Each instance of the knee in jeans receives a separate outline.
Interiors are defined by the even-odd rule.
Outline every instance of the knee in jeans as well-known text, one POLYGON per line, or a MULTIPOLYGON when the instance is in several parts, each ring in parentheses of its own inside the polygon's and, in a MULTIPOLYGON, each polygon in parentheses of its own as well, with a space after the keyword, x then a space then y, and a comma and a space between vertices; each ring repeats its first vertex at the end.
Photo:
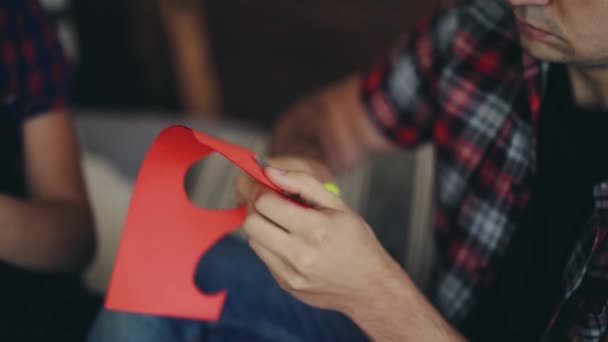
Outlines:
POLYGON ((195 321, 147 315, 105 310, 100 315, 92 330, 88 342, 94 342, 121 341, 125 342, 136 341, 147 341, 151 342, 160 341, 191 341, 200 340, 200 336, 203 328, 203 323, 195 321))
POLYGON ((161 328, 164 324, 161 318, 156 317, 123 312, 105 310, 100 313, 92 331, 92 335, 90 341, 106 341, 105 336, 110 334, 114 337, 129 340, 135 332, 146 332, 155 331, 161 328))
POLYGON ((232 287, 235 283, 243 279, 244 272, 250 272, 252 267, 257 267, 254 260, 257 258, 245 242, 231 236, 228 236, 220 241, 215 245, 200 259, 194 276, 196 285, 205 292, 211 293, 232 287))

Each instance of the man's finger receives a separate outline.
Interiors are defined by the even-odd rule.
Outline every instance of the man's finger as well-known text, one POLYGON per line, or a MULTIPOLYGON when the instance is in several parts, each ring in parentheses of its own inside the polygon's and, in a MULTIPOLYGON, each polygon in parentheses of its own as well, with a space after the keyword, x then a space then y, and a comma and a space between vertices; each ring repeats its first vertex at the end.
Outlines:
POLYGON ((294 244, 294 240, 287 231, 268 220, 259 214, 255 213, 249 215, 246 219, 243 225, 243 229, 249 238, 250 241, 254 241, 279 256, 287 259, 287 254, 295 248, 294 244))
POLYGON ((244 173, 240 173, 235 179, 234 190, 235 188, 235 196, 236 200, 239 205, 245 205, 250 199, 251 193, 254 186, 252 178, 244 173))
POLYGON ((249 240, 249 244, 254 252, 268 268, 276 280, 285 287, 289 287, 293 283, 304 280, 304 277, 298 273, 295 269, 282 258, 277 255, 270 250, 266 248, 255 240, 249 240))
POLYGON ((316 208, 320 208, 341 209, 344 205, 340 198, 326 190, 322 183, 315 179, 311 176, 300 172, 289 172, 270 167, 266 169, 266 174, 272 182, 287 194, 297 198, 306 204, 316 208))
POLYGON ((291 233, 296 233, 300 231, 306 231, 315 226, 319 225, 322 218, 320 213, 313 209, 304 207, 296 204, 282 196, 272 191, 267 191, 257 198, 253 206, 257 212, 277 225, 291 233))

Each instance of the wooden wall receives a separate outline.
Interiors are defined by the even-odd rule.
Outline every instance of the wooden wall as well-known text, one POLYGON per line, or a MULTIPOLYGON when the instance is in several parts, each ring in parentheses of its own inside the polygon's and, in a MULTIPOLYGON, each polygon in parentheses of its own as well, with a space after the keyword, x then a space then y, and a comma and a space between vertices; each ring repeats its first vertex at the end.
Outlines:
MULTIPOLYGON (((243 118, 262 124, 269 124, 279 112, 299 97, 354 70, 365 68, 388 51, 402 33, 411 29, 415 21, 432 10, 438 1, 391 0, 310 0, 305 2, 292 0, 224 0, 204 2, 214 56, 218 70, 225 111, 234 117, 243 118)), ((82 105, 130 107, 158 107, 179 110, 170 58, 154 0, 108 0, 102 1, 74 0, 77 27, 80 31, 82 65, 78 77, 76 98, 82 105)))
POLYGON ((253 115, 257 118, 269 119, 303 94, 308 93, 354 70, 367 68, 372 62, 383 56, 398 39, 401 34, 409 30, 418 18, 431 11, 434 5, 432 1, 396 0, 310 0, 305 2, 293 0, 231 0, 207 2, 210 29, 227 111, 236 115, 253 115))

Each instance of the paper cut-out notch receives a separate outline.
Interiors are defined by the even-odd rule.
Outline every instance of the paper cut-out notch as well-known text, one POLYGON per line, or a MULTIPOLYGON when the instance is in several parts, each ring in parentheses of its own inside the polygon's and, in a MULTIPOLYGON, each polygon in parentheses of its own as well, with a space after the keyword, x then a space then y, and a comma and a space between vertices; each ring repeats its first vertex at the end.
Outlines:
POLYGON ((219 319, 227 293, 223 291, 213 294, 202 293, 194 284, 194 272, 200 258, 219 240, 240 226, 245 216, 245 208, 213 210, 199 208, 190 202, 183 187, 185 174, 192 164, 214 152, 219 153, 264 185, 275 191, 280 190, 267 179, 253 152, 241 147, 181 126, 173 126, 164 130, 153 143, 142 165, 135 184, 106 300, 107 309, 144 314, 212 321, 219 319))

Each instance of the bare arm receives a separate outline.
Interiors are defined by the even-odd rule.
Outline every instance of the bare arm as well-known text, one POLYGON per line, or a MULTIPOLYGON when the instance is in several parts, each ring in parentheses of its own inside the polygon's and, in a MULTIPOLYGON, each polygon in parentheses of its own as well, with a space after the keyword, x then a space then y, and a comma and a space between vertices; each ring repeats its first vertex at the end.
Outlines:
POLYGON ((358 303, 353 303, 345 312, 373 341, 462 341, 467 340, 453 328, 449 324, 418 289, 408 276, 397 265, 393 264, 394 271, 381 278, 384 280, 378 284, 375 293, 370 293, 370 298, 364 298, 358 303))
POLYGON ((0 259, 23 268, 40 271, 72 271, 81 269, 88 264, 94 254, 95 240, 92 218, 80 169, 80 160, 74 131, 67 112, 54 112, 31 119, 24 124, 24 149, 28 195, 28 199, 19 199, 0 194, 0 259))
POLYGON ((394 146, 369 119, 360 97, 360 76, 357 74, 339 82, 300 102, 282 118, 276 128, 272 143, 274 155, 300 157, 327 165, 332 173, 338 173, 366 160, 372 155, 392 150, 394 146))

